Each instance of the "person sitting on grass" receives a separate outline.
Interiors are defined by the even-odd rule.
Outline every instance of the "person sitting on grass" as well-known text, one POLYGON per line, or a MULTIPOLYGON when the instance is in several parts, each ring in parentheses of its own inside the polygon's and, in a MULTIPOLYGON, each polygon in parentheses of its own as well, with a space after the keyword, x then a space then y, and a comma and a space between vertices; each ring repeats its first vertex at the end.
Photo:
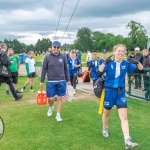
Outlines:
POLYGON ((28 84, 30 83, 30 92, 34 92, 33 86, 34 84, 34 79, 36 75, 36 70, 35 66, 34 53, 35 52, 31 51, 27 54, 29 54, 29 56, 30 57, 26 58, 25 62, 27 74, 28 79, 26 81, 22 89, 21 88, 21 92, 24 92, 25 89, 28 84))
POLYGON ((104 85, 105 89, 104 106, 104 110, 102 118, 103 127, 102 130, 102 135, 107 138, 108 136, 109 138, 108 125, 108 117, 113 106, 116 105, 116 106, 118 110, 119 116, 124 137, 125 145, 125 149, 133 148, 137 146, 138 146, 138 144, 131 141, 131 138, 129 133, 129 129, 127 113, 127 102, 125 94, 125 77, 127 72, 131 73, 136 72, 140 72, 138 71, 143 70, 143 66, 142 65, 138 60, 132 59, 132 63, 129 62, 123 59, 124 56, 126 51, 126 47, 122 44, 117 44, 119 45, 114 46, 113 51, 114 56, 114 60, 112 61, 109 56, 107 59, 106 58, 102 65, 99 66, 99 70, 102 74, 105 73, 105 80, 104 85))

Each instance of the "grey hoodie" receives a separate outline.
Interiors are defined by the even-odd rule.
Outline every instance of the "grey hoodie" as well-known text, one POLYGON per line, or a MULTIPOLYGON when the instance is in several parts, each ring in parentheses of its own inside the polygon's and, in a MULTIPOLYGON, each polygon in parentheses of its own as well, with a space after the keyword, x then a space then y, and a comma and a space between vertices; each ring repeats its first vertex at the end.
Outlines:
POLYGON ((46 72, 47 74, 47 80, 50 81, 57 81, 66 80, 68 83, 69 79, 69 74, 68 69, 66 56, 60 53, 58 55, 52 54, 54 53, 50 53, 46 55, 44 59, 41 73, 41 83, 43 83, 45 78, 46 72))

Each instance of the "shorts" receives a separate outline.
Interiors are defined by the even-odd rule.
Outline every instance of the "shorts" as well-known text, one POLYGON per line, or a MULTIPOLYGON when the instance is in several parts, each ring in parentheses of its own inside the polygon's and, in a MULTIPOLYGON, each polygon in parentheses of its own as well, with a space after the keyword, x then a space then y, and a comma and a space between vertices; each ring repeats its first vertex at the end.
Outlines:
POLYGON ((109 110, 110 109, 111 109, 115 104, 117 108, 127 108, 127 102, 125 94, 125 90, 124 88, 120 89, 120 91, 117 90, 119 89, 115 89, 105 88, 104 104, 104 108, 109 110))
POLYGON ((98 78, 97 73, 92 71, 90 73, 90 78, 91 76, 92 80, 97 80, 98 78))
POLYGON ((12 78, 11 76, 12 82, 12 83, 17 84, 18 82, 18 72, 11 72, 12 78))
POLYGON ((77 76, 77 71, 69 71, 69 75, 70 77, 77 76))
POLYGON ((55 95, 60 96, 65 96, 66 94, 66 81, 59 81, 57 82, 47 82, 46 87, 47 98, 48 97, 54 97, 55 95))
POLYGON ((34 72, 33 72, 29 74, 28 77, 29 78, 35 78, 36 73, 34 72))

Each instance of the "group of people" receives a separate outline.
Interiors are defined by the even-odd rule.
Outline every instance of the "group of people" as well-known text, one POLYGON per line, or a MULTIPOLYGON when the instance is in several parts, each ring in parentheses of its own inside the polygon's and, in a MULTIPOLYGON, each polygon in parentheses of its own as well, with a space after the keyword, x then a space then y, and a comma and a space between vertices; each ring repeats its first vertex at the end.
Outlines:
MULTIPOLYGON (((110 57, 106 57, 106 50, 103 51, 104 59, 99 60, 95 52, 93 60, 88 60, 88 65, 91 76, 94 82, 96 81, 97 77, 95 72, 98 71, 100 76, 104 75, 105 77, 104 88, 105 86, 104 109, 102 120, 103 125, 102 130, 102 135, 107 138, 109 137, 108 124, 108 117, 113 106, 116 105, 117 109, 118 109, 119 117, 121 121, 121 125, 124 137, 125 144, 125 148, 127 149, 136 147, 138 144, 132 142, 129 132, 129 128, 127 116, 127 102, 125 94, 125 77, 127 72, 131 73, 135 72, 139 72, 143 69, 143 65, 137 60, 133 58, 129 61, 123 60, 123 58, 126 53, 126 47, 121 44, 114 46, 113 51, 114 59, 113 61, 110 57)), ((54 41, 52 44, 52 52, 45 56, 42 68, 41 79, 41 87, 44 83, 45 76, 47 73, 47 77, 46 92, 48 97, 49 103, 49 107, 47 115, 51 117, 54 109, 54 101, 53 97, 57 95, 57 104, 58 102, 57 108, 56 121, 62 121, 60 113, 62 106, 62 96, 65 96, 66 92, 66 85, 69 80, 69 76, 72 83, 75 83, 77 72, 77 68, 81 66, 81 62, 75 57, 75 52, 71 50, 71 56, 67 61, 67 58, 62 54, 60 52, 61 43, 58 41, 54 41)))
MULTIPOLYGON (((129 132, 129 128, 127 114, 127 101, 125 93, 125 79, 126 73, 139 73, 143 70, 143 66, 141 62, 134 57, 127 61, 123 59, 126 53, 126 47, 122 44, 114 45, 113 52, 114 59, 111 59, 111 57, 107 57, 107 51, 103 50, 101 59, 99 59, 97 53, 94 53, 93 59, 88 59, 87 63, 93 83, 97 80, 99 76, 105 76, 105 80, 104 85, 105 89, 104 104, 104 111, 102 117, 102 135, 106 138, 110 137, 109 136, 108 123, 108 119, 110 112, 114 105, 116 105, 121 123, 122 131, 124 136, 125 148, 127 149, 136 147, 139 144, 132 142, 129 132), (99 73, 97 76, 97 72, 99 73)), ((51 51, 46 54, 43 63, 41 73, 41 77, 40 86, 43 87, 44 85, 45 76, 47 75, 46 92, 48 98, 49 106, 47 113, 47 116, 52 116, 54 109, 54 96, 57 100, 57 108, 56 119, 58 122, 62 121, 61 113, 62 105, 62 97, 66 95, 67 82, 70 81, 75 90, 76 86, 77 70, 81 67, 81 63, 80 59, 76 57, 76 54, 74 50, 72 50, 68 59, 67 59, 65 55, 60 52, 61 43, 59 41, 55 41, 52 43, 52 47, 51 51)), ((26 61, 26 66, 28 78, 22 89, 22 93, 25 89, 26 85, 30 82, 30 90, 33 91, 33 78, 34 80, 36 70, 35 69, 34 52, 29 53, 30 57, 26 61)), ((19 69, 19 65, 16 60, 8 58, 7 54, 5 52, 7 48, 5 44, 1 44, 0 52, 1 58, 1 63, 6 66, 8 66, 16 62, 19 69)), ((9 85, 10 89, 14 96, 16 100, 21 98, 23 96, 17 94, 17 87, 16 91, 10 79, 6 78, 2 78, 4 79, 0 82, 4 82, 9 85)), ((17 70, 12 67, 15 71, 17 70)))
MULTIPOLYGON (((134 59, 139 61, 143 66, 145 69, 149 68, 150 70, 150 54, 148 49, 144 49, 142 50, 143 54, 140 53, 140 48, 138 47, 136 47, 133 52, 132 50, 130 55, 129 55, 127 60, 130 62, 130 61, 133 57, 134 59)), ((149 78, 150 78, 147 72, 146 71, 141 74, 142 73, 135 73, 137 74, 132 77, 132 83, 134 79, 135 81, 134 85, 135 84, 134 90, 135 89, 140 89, 144 91, 146 91, 145 96, 147 98, 149 94, 149 88, 148 90, 149 84, 149 78), (143 90, 142 88, 142 77, 143 75, 144 86, 143 90)))
POLYGON ((25 63, 27 75, 27 80, 23 86, 20 92, 18 89, 18 78, 19 72, 20 62, 18 58, 15 54, 13 48, 8 48, 8 50, 6 53, 7 47, 8 46, 4 43, 1 43, 0 46, 0 84, 5 83, 6 85, 6 94, 8 95, 11 93, 9 92, 10 90, 13 96, 14 96, 15 100, 20 100, 23 96, 22 91, 23 93, 25 89, 28 84, 30 83, 30 91, 33 92, 34 92, 33 86, 34 80, 36 73, 34 57, 34 53, 35 52, 31 51, 28 53, 28 57, 26 58, 25 63), (7 76, 2 73, 3 66, 5 66, 10 73, 9 77, 7 74, 7 76))

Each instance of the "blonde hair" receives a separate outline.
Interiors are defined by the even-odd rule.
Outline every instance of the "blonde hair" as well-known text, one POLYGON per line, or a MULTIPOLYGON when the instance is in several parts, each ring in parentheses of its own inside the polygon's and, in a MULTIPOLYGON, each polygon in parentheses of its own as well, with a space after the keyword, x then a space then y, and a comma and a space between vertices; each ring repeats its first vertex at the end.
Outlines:
POLYGON ((126 49, 125 45, 121 44, 118 44, 113 47, 113 52, 119 47, 123 47, 126 53, 126 49))
POLYGON ((147 49, 143 49, 143 51, 149 52, 149 50, 147 49))
POLYGON ((1 43, 0 46, 1 49, 7 48, 7 45, 5 43, 1 43))
POLYGON ((75 51, 73 50, 71 50, 71 54, 75 54, 75 51))

